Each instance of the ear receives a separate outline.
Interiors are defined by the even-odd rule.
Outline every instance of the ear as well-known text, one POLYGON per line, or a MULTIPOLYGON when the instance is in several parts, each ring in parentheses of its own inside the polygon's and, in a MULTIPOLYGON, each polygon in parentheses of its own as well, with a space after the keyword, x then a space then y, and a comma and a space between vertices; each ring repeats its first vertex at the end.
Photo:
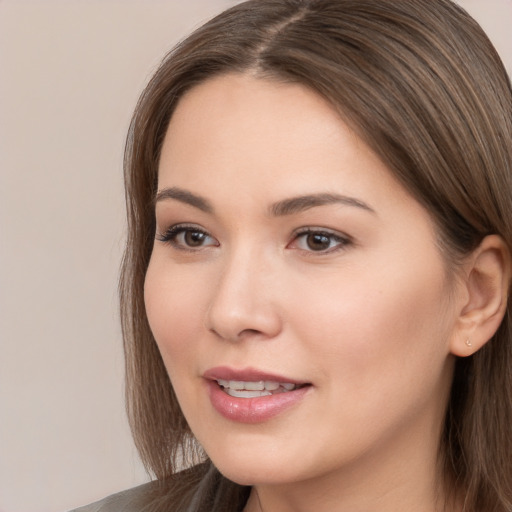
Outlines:
POLYGON ((453 355, 464 357, 471 355, 477 351, 489 341, 497 330, 506 312, 508 293, 511 276, 511 260, 510 253, 502 238, 496 235, 490 235, 485 237, 479 246, 469 257, 464 266, 464 301, 457 320, 457 331, 451 342, 450 348, 453 355))

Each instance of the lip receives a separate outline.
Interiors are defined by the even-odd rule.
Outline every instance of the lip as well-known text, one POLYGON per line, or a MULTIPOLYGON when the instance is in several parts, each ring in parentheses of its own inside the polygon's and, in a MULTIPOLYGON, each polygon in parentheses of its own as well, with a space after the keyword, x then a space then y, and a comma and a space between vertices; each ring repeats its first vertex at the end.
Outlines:
POLYGON ((236 369, 224 366, 222 367, 217 367, 209 369, 203 373, 203 378, 210 380, 227 380, 250 381, 259 381, 287 382, 299 385, 309 383, 305 381, 301 381, 288 377, 262 371, 254 368, 236 369))
POLYGON ((265 422, 283 413, 290 408, 299 404, 312 387, 308 382, 296 380, 285 376, 269 373, 252 368, 240 369, 225 367, 216 367, 208 370, 203 374, 207 387, 210 400, 215 410, 225 418, 235 422, 252 424, 265 422), (247 398, 232 397, 223 391, 218 384, 217 380, 262 381, 285 382, 303 386, 291 391, 261 397, 247 398))

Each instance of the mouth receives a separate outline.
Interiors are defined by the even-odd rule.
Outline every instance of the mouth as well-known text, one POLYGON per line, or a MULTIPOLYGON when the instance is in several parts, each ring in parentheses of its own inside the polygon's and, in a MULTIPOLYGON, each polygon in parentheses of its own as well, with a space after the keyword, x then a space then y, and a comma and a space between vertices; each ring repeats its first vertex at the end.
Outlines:
POLYGON ((253 381, 226 380, 222 379, 216 379, 216 382, 223 391, 230 396, 238 398, 255 398, 275 395, 277 394, 290 392, 308 385, 309 384, 297 384, 289 382, 280 382, 267 380, 253 381))
POLYGON ((253 424, 261 423, 283 414, 288 410, 300 405, 313 387, 312 383, 296 380, 286 376, 273 374, 253 368, 237 369, 226 367, 216 367, 208 370, 202 375, 206 383, 211 404, 217 412, 225 418, 233 422, 253 424))

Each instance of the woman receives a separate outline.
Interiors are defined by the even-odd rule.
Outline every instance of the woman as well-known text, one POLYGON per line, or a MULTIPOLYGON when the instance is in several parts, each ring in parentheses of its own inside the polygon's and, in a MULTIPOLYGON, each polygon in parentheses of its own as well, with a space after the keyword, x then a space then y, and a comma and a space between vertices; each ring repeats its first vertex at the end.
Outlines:
POLYGON ((512 511, 512 407, 510 306, 507 302, 511 276, 512 218, 512 91, 500 59, 481 29, 463 10, 446 0, 252 0, 230 9, 196 31, 166 58, 142 95, 133 119, 125 153, 129 230, 121 283, 130 422, 141 457, 158 482, 123 493, 85 510, 275 511, 512 511))

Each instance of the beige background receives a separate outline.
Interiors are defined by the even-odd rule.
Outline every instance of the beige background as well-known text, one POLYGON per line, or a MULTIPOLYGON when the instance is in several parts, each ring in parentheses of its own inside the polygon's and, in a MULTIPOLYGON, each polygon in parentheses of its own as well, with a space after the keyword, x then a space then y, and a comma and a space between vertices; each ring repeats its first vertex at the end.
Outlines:
MULTIPOLYGON (((122 382, 123 367, 117 313, 116 283, 123 239, 124 217, 121 166, 124 137, 136 98, 165 51, 203 20, 236 0, 0 0, 0 512, 60 512, 144 481, 146 477, 137 460, 124 417, 122 382)), ((512 71, 512 0, 461 0, 462 4, 482 22, 512 71)))

